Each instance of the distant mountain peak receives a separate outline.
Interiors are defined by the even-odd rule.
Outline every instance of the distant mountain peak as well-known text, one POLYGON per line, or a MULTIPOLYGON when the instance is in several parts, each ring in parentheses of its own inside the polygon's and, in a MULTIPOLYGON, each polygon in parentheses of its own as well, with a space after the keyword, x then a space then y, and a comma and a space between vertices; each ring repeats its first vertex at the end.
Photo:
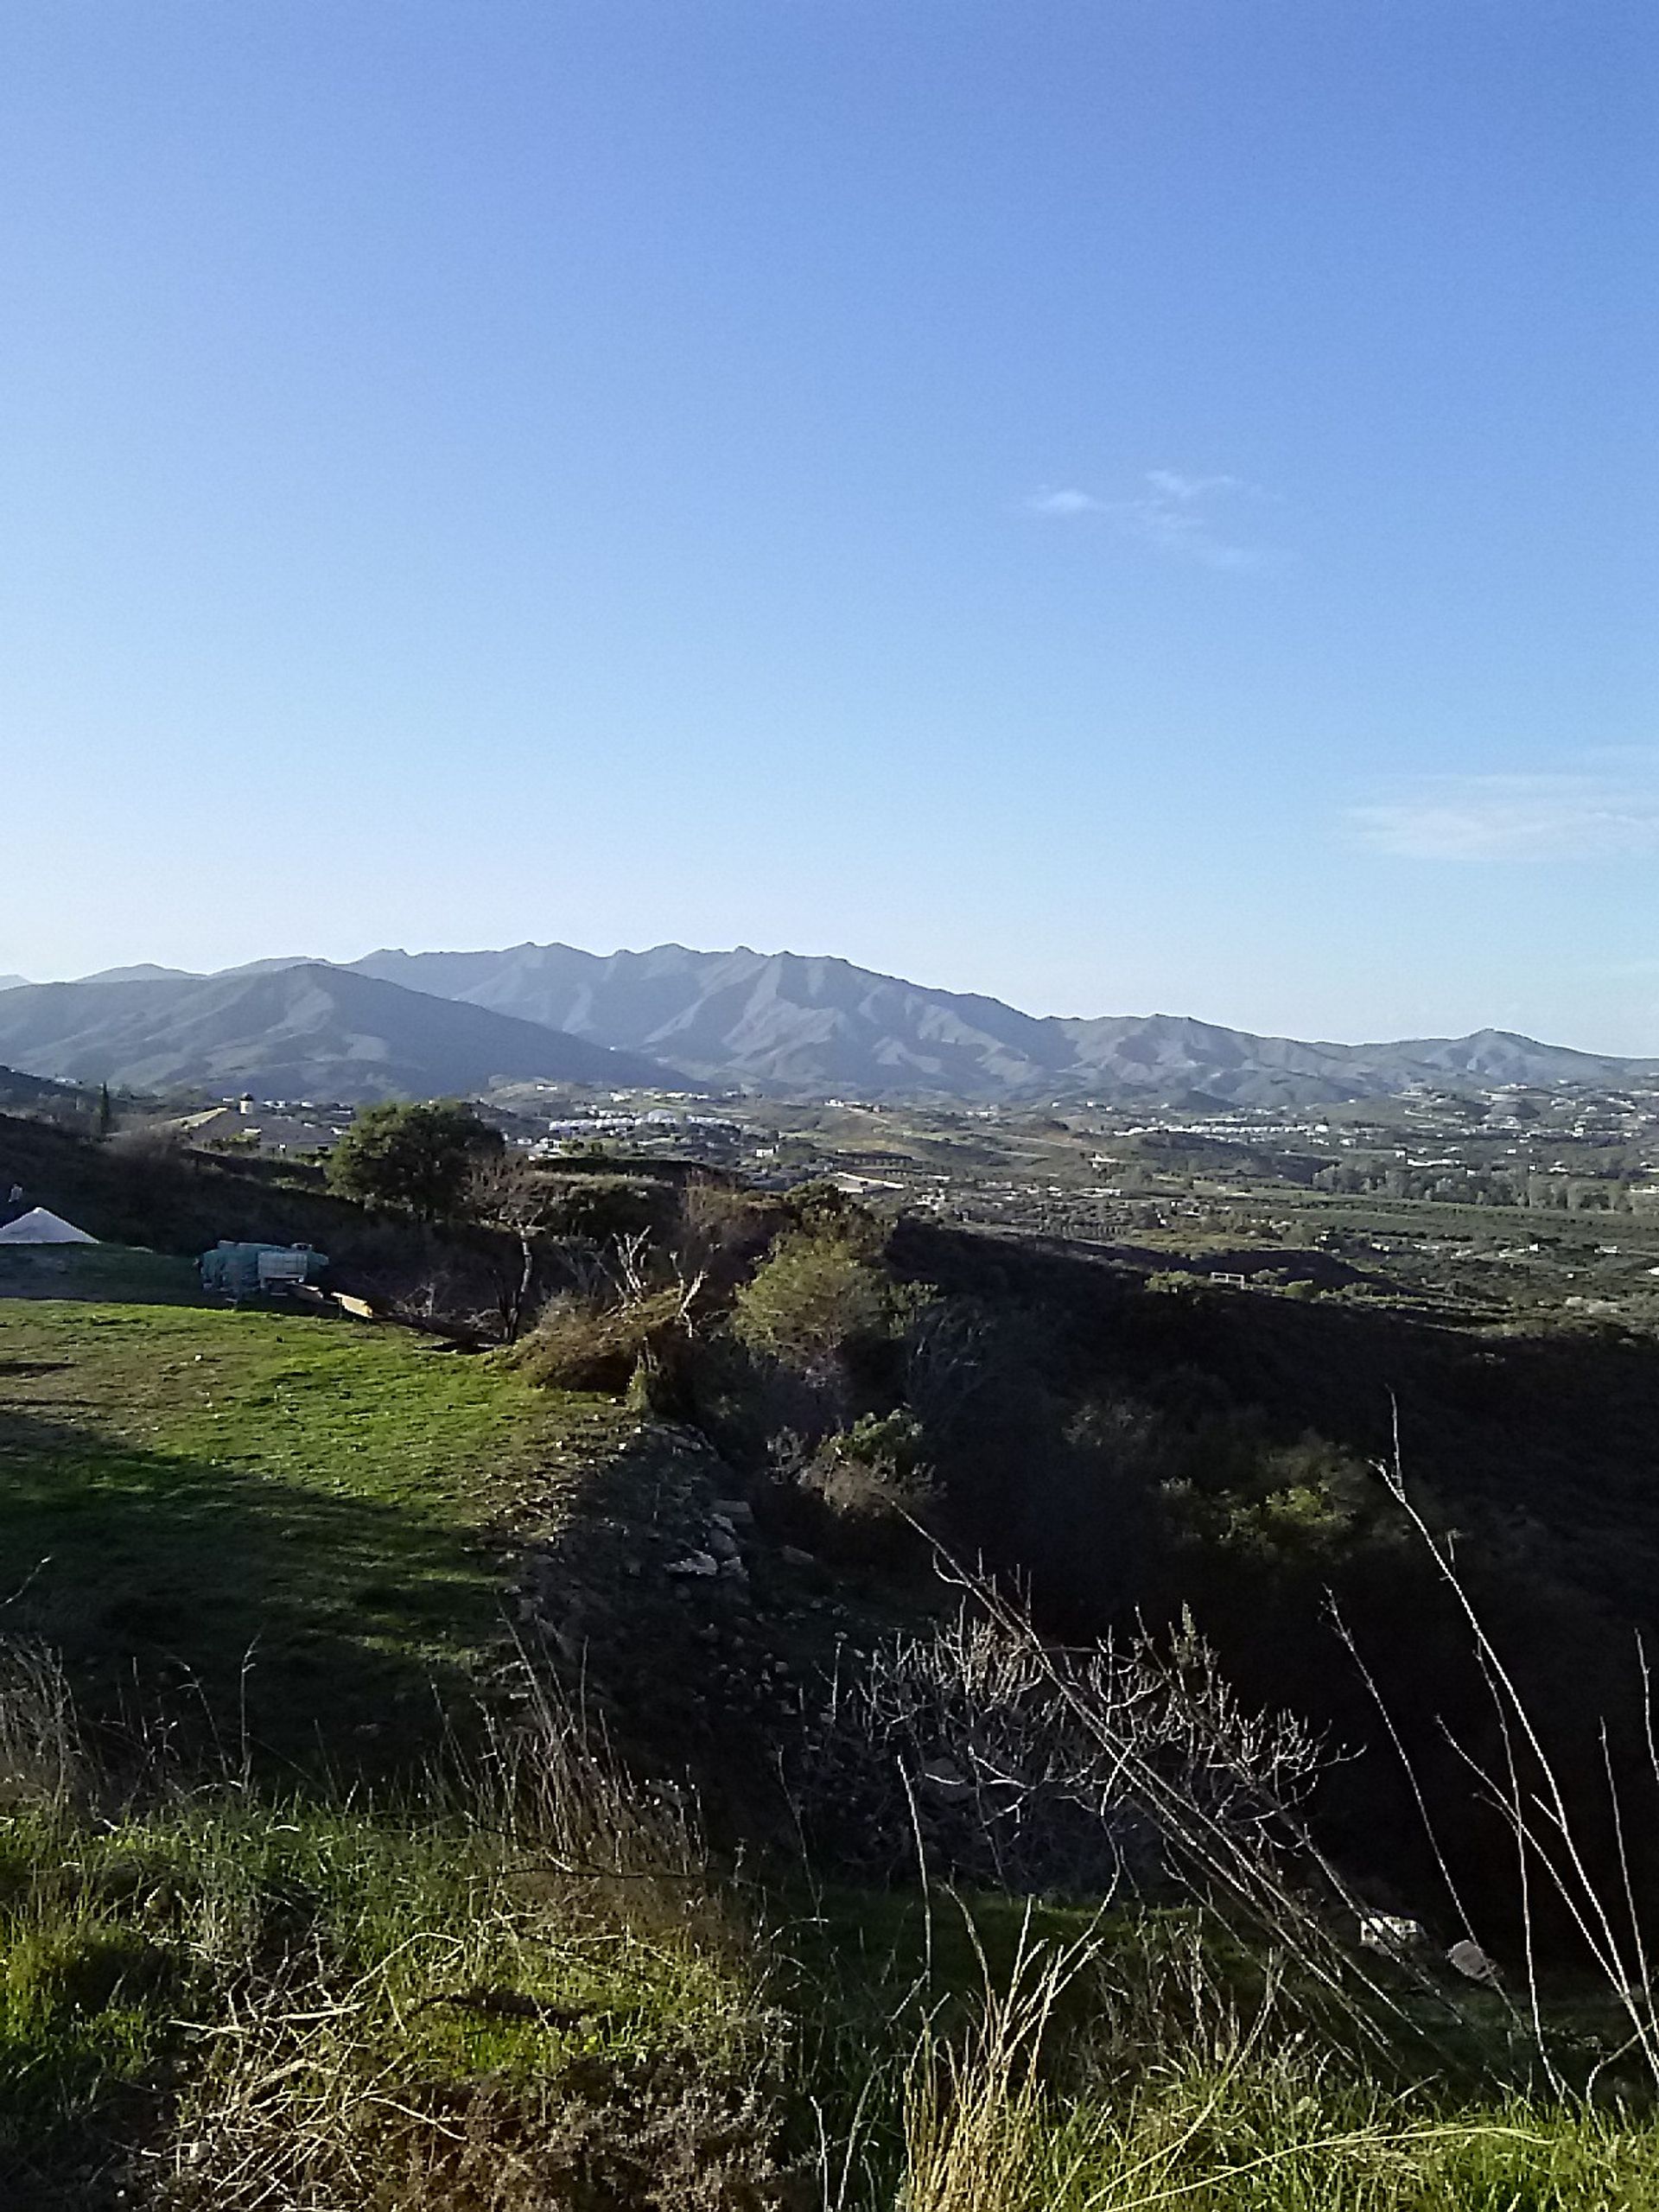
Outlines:
POLYGON ((107 983, 167 980, 194 977, 200 971, 193 971, 148 963, 111 968, 78 980, 89 982, 107 983))

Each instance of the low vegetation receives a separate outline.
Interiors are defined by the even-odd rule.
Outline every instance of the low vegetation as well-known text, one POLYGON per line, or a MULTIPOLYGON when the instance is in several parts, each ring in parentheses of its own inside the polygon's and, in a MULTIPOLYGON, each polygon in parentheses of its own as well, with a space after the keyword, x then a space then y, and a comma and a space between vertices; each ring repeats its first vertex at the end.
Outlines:
POLYGON ((15 1766, 0 1847, 6 1969, 0 1992, 0 2160, 30 2203, 142 2202, 170 2208, 359 2205, 726 2204, 772 2171, 773 2029, 760 1988, 758 1953, 707 1884, 696 1833, 671 1813, 622 1793, 604 1754, 571 1714, 543 1704, 479 1754, 381 1807, 251 1793, 235 1777, 156 1774, 119 1791, 70 1733, 62 1688, 38 1667, 32 1682, 9 1684, 13 1730, 29 1692, 52 1703, 29 1777, 15 1766))
POLYGON ((1630 1629, 1643 1627, 1649 1354, 1638 1345, 1479 1346, 1316 1302, 1236 1301, 910 1224, 895 1233, 834 1191, 766 1195, 613 1161, 561 1164, 530 1198, 499 1177, 461 1219, 371 1223, 353 1201, 243 1162, 113 1161, 92 1146, 74 1164, 101 1232, 128 1203, 180 1206, 158 1255, 105 1248, 73 1295, 0 1300, 0 2173, 26 2206, 280 2212, 1124 2212, 1188 2203, 1217 2212, 1659 2211, 1659 2054, 1641 1932, 1654 1927, 1659 1798, 1630 1629), (175 1263, 222 1189, 256 1221, 331 1222, 342 1255, 384 1235, 429 1262, 427 1331, 203 1302, 175 1263), (1564 1441, 1595 1405, 1600 1519, 1579 1516, 1564 1441), (512 1314, 477 1292, 499 1264, 519 1287, 512 1314))
POLYGON ((374 1808, 249 1791, 237 1777, 158 1775, 117 1788, 73 1732, 65 1690, 44 1663, 10 1669, 4 1700, 10 1747, 7 1807, 0 1820, 0 2164, 20 2202, 45 2206, 466 2208, 753 2212, 828 2204, 858 2212, 1037 2212, 1194 2202, 1224 2212, 1408 2212, 1440 2202, 1500 2212, 1635 2212, 1659 2202, 1659 2133, 1636 2107, 1459 2079, 1431 2087, 1385 2048, 1354 2056, 1313 2033, 1291 1965, 1246 1959, 1222 1922, 1165 1907, 1015 1913, 985 1893, 918 1898, 899 1924, 879 1897, 807 1899, 722 1871, 681 1803, 628 1780, 577 1713, 540 1697, 474 1761, 430 1772, 418 1789, 374 1808))

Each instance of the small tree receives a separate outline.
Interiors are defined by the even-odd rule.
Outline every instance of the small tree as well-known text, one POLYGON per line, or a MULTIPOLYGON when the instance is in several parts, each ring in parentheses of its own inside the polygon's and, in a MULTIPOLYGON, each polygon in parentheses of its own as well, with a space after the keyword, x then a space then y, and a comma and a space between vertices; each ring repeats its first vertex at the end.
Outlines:
POLYGON ((96 1110, 96 1134, 101 1139, 108 1137, 114 1130, 116 1119, 114 1107, 108 1083, 104 1081, 100 1085, 96 1110))
POLYGON ((399 1209, 428 1224, 452 1217, 461 1209, 477 1163, 502 1151, 503 1139, 467 1102, 451 1099, 409 1103, 388 1101, 361 1109, 329 1157, 327 1174, 331 1187, 342 1195, 374 1205, 399 1209))

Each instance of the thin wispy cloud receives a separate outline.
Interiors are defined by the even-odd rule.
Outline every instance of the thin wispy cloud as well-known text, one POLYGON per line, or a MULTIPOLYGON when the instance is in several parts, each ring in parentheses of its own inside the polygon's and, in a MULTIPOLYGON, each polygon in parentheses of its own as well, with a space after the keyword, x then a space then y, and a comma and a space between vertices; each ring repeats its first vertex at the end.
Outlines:
POLYGON ((1249 488, 1237 477, 1228 474, 1193 476, 1170 470, 1156 469, 1147 472, 1145 480, 1156 492, 1182 504, 1196 501, 1213 493, 1243 492, 1249 488))
POLYGON ((1619 859, 1659 853, 1659 760, 1648 755, 1624 767, 1557 772, 1446 776, 1422 779, 1389 802, 1351 807, 1346 818, 1351 835, 1374 851, 1412 860, 1462 861, 1532 861, 1619 859))
POLYGON ((1095 517, 1166 556, 1218 569, 1257 570, 1281 565, 1287 557, 1281 550, 1248 540, 1237 526, 1248 504, 1265 496, 1239 478, 1228 474, 1197 474, 1160 467, 1143 473, 1140 489, 1129 497, 1103 497, 1077 486, 1042 488, 1022 502, 1025 511, 1038 517, 1065 520, 1095 517))
POLYGON ((1027 511, 1039 515, 1056 517, 1070 517, 1102 511, 1103 503, 1087 493, 1073 486, 1035 493, 1024 503, 1027 511))

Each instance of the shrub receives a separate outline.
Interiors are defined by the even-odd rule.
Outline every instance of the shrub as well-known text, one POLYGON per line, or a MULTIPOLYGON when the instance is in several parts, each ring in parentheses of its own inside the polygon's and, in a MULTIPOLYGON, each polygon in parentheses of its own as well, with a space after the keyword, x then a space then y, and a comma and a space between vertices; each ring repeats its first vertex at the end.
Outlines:
POLYGON ((1208 1286, 1205 1276, 1191 1270, 1176 1268, 1166 1268, 1154 1270, 1147 1277, 1144 1287, 1147 1292, 1179 1298, 1191 1299, 1205 1291, 1208 1286))
POLYGON ((661 1186, 646 1179, 619 1174, 586 1173, 577 1176, 547 1178, 552 1200, 548 1225, 558 1235, 601 1243, 658 1229, 665 1197, 661 1186))
POLYGON ((881 1225, 871 1210, 848 1194, 832 1181, 822 1178, 798 1185, 790 1192, 786 1202, 789 1211, 803 1230, 810 1234, 833 1237, 859 1250, 867 1256, 874 1256, 885 1239, 881 1225))
POLYGON ((719 1286, 727 1287, 749 1269, 784 1219, 777 1202, 702 1176, 690 1179, 682 1189, 673 1241, 681 1259, 691 1270, 703 1269, 719 1286))
POLYGON ((116 1132, 107 1141, 107 1150, 111 1157, 134 1167, 178 1165, 183 1161, 187 1149, 181 1132, 176 1127, 165 1122, 152 1122, 116 1132))
POLYGON ((819 1530, 820 1548, 851 1563, 891 1565, 915 1548, 915 1527, 937 1506, 938 1496, 931 1471, 921 1459, 921 1428, 910 1414, 901 1411, 886 1416, 865 1415, 850 1429, 830 1439, 800 1470, 796 1478, 799 1489, 823 1510, 829 1526, 819 1530))
POLYGON ((1207 1866, 1230 1852, 1254 1863, 1285 1838, 1284 1808, 1304 1796, 1320 1764, 1321 1746, 1286 1715, 1257 1716, 1240 1706, 1190 1624, 1165 1646, 1141 1636, 1085 1654, 1046 1650, 1016 1616, 988 1618, 969 1609, 928 1637, 898 1635, 843 1660, 817 1713, 809 1715, 794 1778, 807 1831, 842 1869, 887 1880, 914 1863, 918 1836, 925 1861, 937 1872, 1014 1893, 1110 1891, 1122 1879, 1202 1887, 1207 1866))
POLYGON ((860 1340, 878 1338, 887 1332, 892 1312, 889 1284, 880 1267, 838 1236, 794 1232, 784 1238, 734 1299, 733 1331, 747 1348, 802 1371, 823 1370, 860 1340))
POLYGON ((659 1351, 682 1324, 683 1300, 678 1290, 664 1290, 614 1303, 576 1292, 553 1298, 517 1350, 517 1362, 536 1383, 550 1388, 624 1394, 643 1357, 659 1351))

